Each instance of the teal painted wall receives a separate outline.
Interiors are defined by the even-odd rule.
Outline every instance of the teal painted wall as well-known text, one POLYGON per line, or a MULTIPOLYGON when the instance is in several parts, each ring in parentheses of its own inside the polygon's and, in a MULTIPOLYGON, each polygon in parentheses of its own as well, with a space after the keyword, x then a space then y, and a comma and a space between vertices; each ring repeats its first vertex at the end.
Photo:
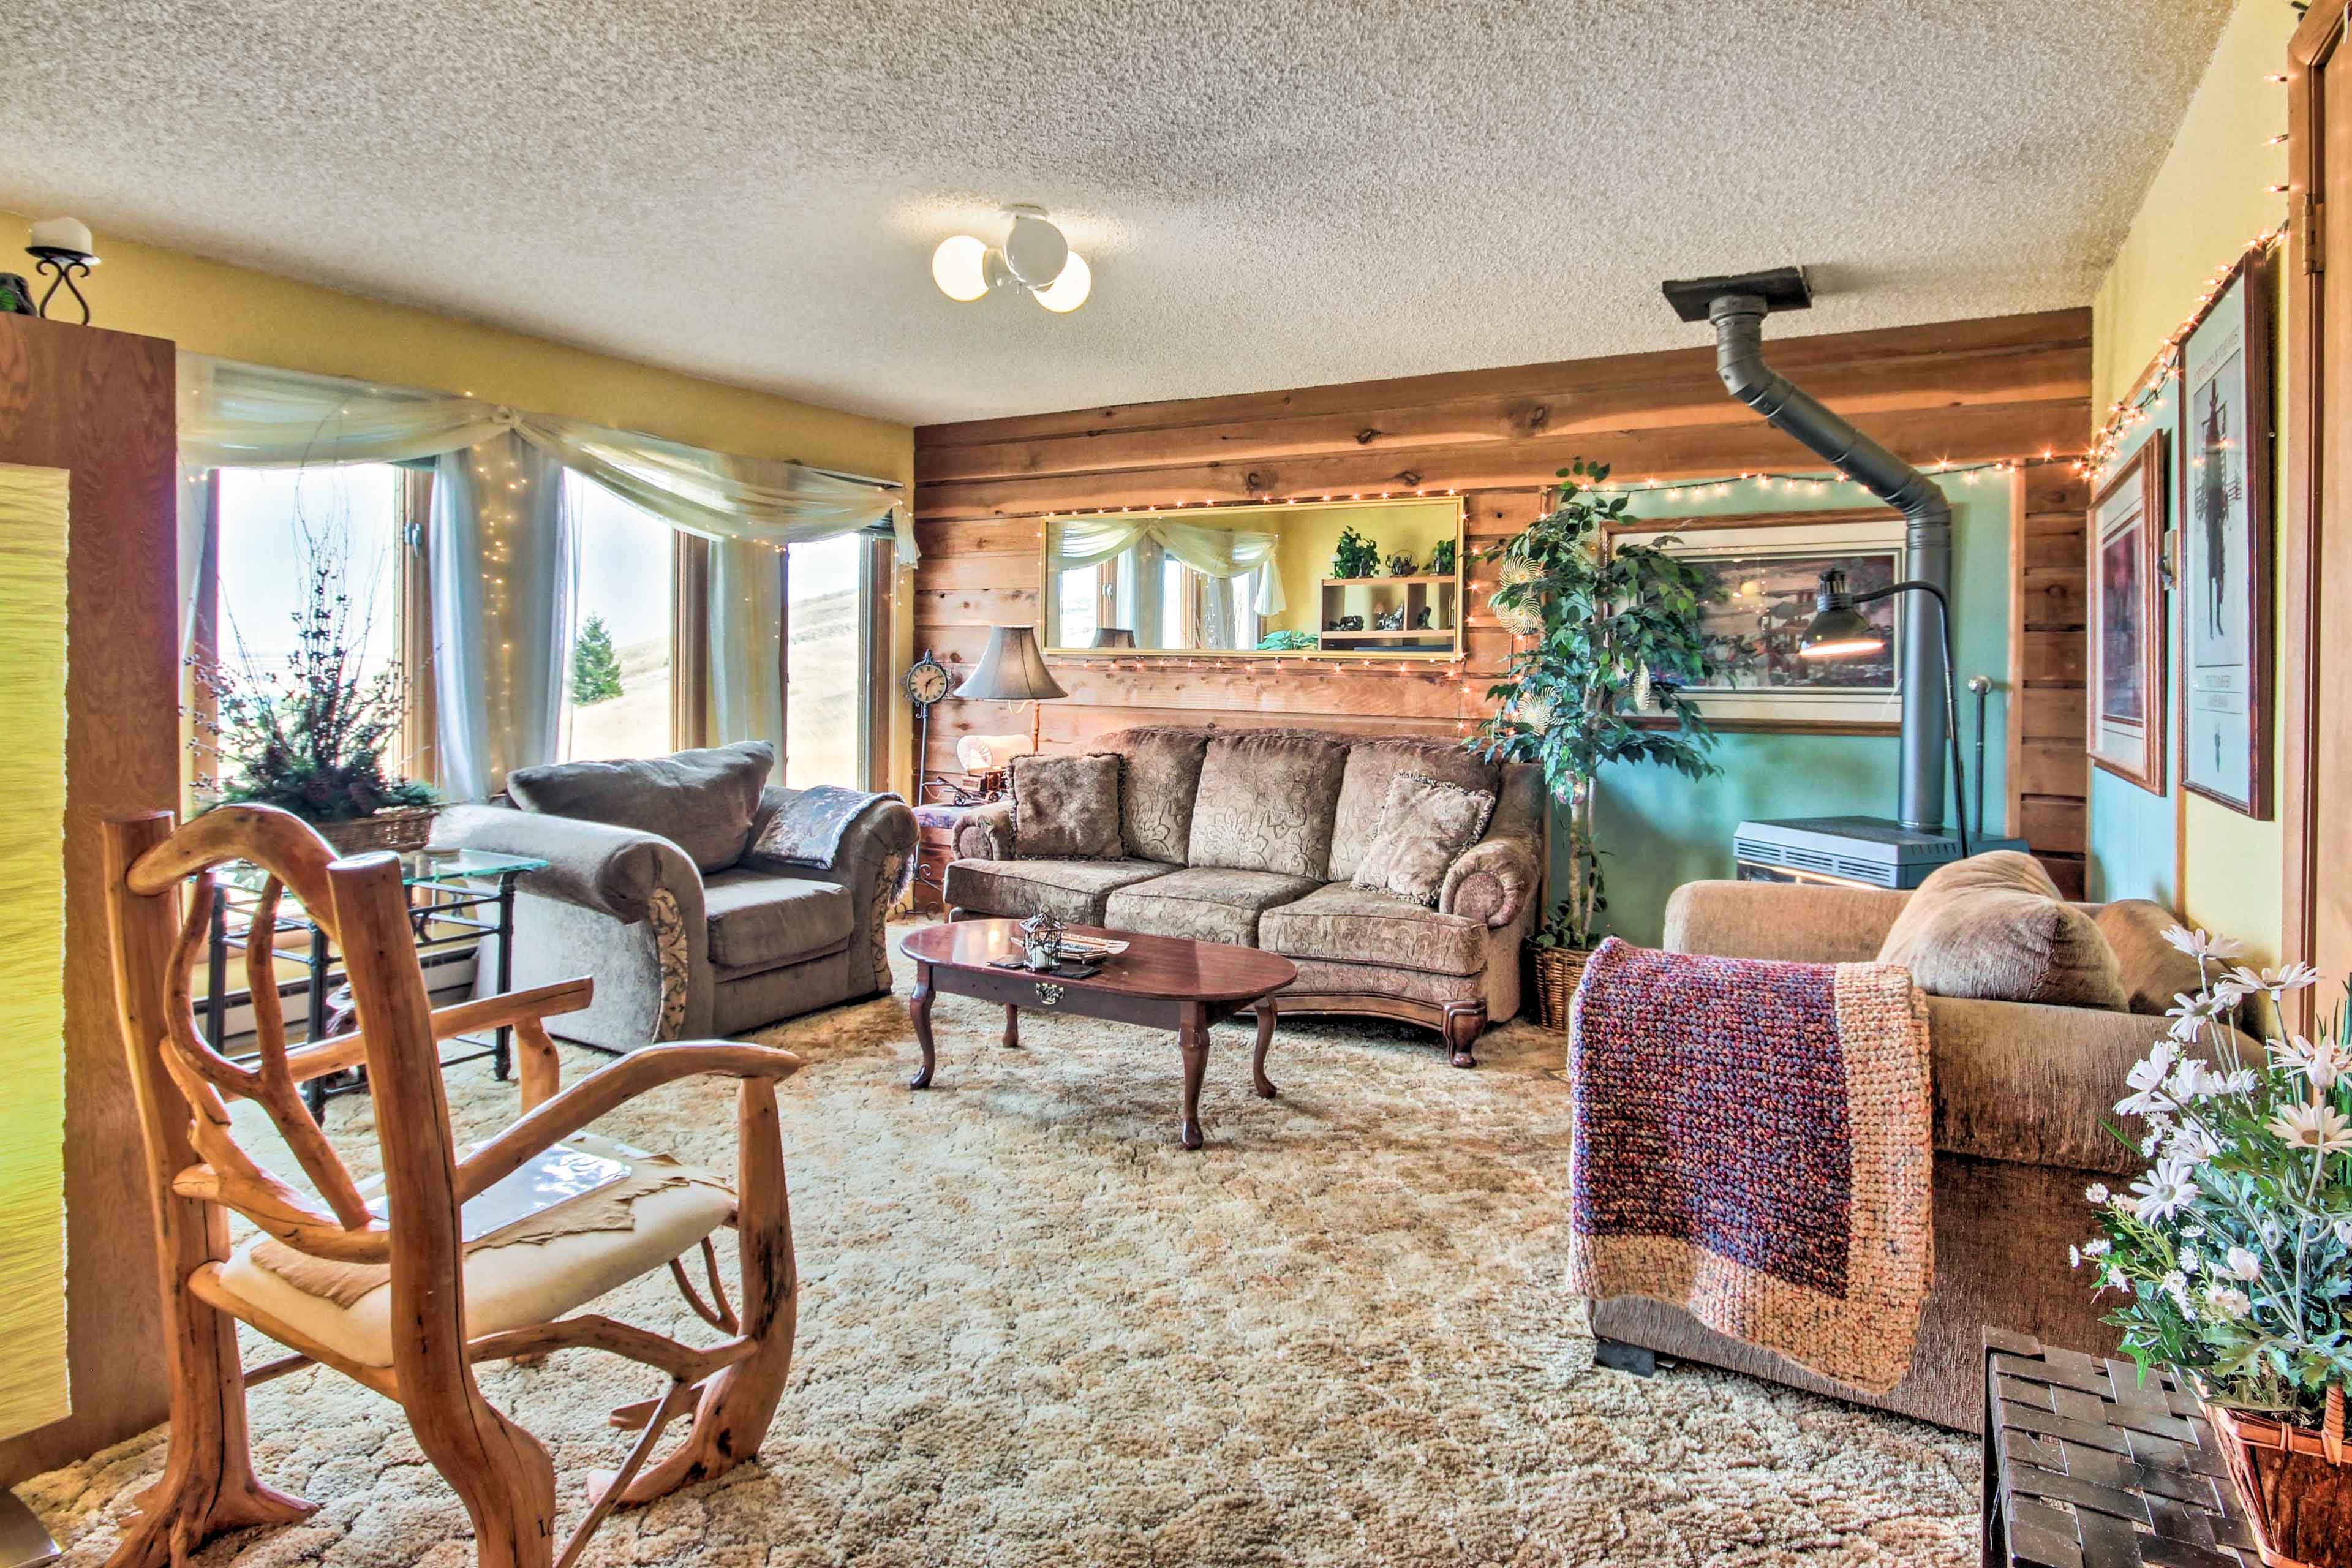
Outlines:
MULTIPOLYGON (((1603 774, 1596 813, 1608 905, 1604 928, 1636 943, 1654 944, 1661 939, 1665 900, 1684 881, 1730 876, 1732 831, 1743 819, 1847 814, 1893 816, 1899 744, 1893 737, 1737 733, 1722 735, 1714 752, 1721 774, 1697 781, 1655 766, 1622 765, 1603 774)), ((1989 675, 1996 684, 1987 706, 1986 808, 1992 831, 2001 831, 2004 815, 2011 563, 2010 478, 1985 470, 1942 479, 1955 515, 1954 610, 1962 736, 1971 773, 1968 798, 1974 800, 1974 706, 1964 684, 1974 674, 1989 675)), ((1631 512, 1647 518, 1852 509, 1874 503, 1860 487, 1842 482, 1809 489, 1745 480, 1728 485, 1727 492, 1684 490, 1636 497, 1631 512)))
MULTIPOLYGON (((2166 791, 2155 794, 2094 765, 2089 768, 2085 885, 2086 898, 2099 902, 2129 898, 2149 899, 2172 909, 2179 906, 2177 813, 2177 748, 2168 727, 2165 763, 2166 791)), ((2163 395, 2147 410, 2148 417, 2137 438, 2120 445, 2116 463, 2128 460, 2149 438, 2176 429, 2174 384, 2167 380, 2163 395)), ((2178 528, 2177 447, 2168 452, 2167 530, 2178 528)), ((2177 649, 2177 595, 2164 592, 2164 648, 2177 649)), ((2168 725, 2177 722, 2167 685, 2168 725)), ((2168 662, 2164 678, 2168 684, 2174 674, 2168 662)))

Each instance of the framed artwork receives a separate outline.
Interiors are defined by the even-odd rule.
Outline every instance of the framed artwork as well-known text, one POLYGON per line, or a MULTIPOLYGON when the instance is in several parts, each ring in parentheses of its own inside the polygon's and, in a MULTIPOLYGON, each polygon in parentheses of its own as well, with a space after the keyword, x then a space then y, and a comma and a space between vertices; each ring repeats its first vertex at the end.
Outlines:
POLYGON ((2257 819, 2271 816, 2272 595, 2270 277, 2263 251, 2249 255, 2185 342, 2179 398, 2181 517, 2179 549, 2179 768, 2183 787, 2257 819))
POLYGON ((2161 555, 2166 504, 2166 433, 2158 428, 2099 488, 2088 517, 2087 747, 2091 759, 2098 767, 2157 794, 2165 790, 2164 609, 2161 555))
POLYGON ((1819 577, 1829 568, 1843 570, 1857 595, 1890 585, 1906 575, 1906 528, 1898 513, 1874 510, 1730 519, 1633 520, 1612 531, 1613 537, 1651 541, 1702 567, 1723 590, 1723 597, 1702 611, 1702 626, 1711 651, 1729 672, 1719 684, 1686 690, 1708 721, 1750 728, 1846 729, 1900 724, 1900 699, 1895 654, 1901 609, 1895 598, 1861 607, 1886 638, 1884 650, 1849 659, 1820 660, 1799 658, 1797 640, 1814 614, 1819 577))

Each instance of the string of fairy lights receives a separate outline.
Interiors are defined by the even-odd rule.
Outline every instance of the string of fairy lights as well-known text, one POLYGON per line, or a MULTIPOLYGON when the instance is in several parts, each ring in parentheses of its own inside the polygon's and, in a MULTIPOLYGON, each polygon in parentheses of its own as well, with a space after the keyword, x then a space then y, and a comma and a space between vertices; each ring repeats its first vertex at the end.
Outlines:
MULTIPOLYGON (((1459 733, 1467 735, 1478 721, 1467 710, 1479 700, 1482 686, 1500 678, 1495 670, 1473 676, 1469 655, 1359 657, 1306 650, 1139 655, 1132 652, 1055 648, 1049 657, 1054 664, 1080 666, 1091 671, 1192 676, 1247 673, 1360 678, 1382 674, 1401 683, 1454 687, 1453 713, 1427 715, 1454 721, 1459 733)), ((1830 498, 1842 489, 1853 491, 1858 504, 1872 501, 1864 487, 1832 470, 1746 470, 1733 475, 1692 479, 1611 479, 1580 487, 1603 495, 1698 500, 1728 500, 1742 486, 1752 487, 1762 501, 1782 497, 1830 498)), ((1042 542, 1049 525, 1060 521, 1129 514, 1167 516, 1212 508, 1228 511, 1257 506, 1270 510, 1304 506, 1464 498, 1460 488, 1320 492, 1236 501, 1211 500, 1079 509, 1037 515, 1036 538, 1042 542)), ((2052 449, 2036 459, 1942 460, 1927 466, 1928 472, 1968 485, 1999 481, 2040 463, 2076 461, 2052 449)), ((1628 512, 1628 522, 1671 524, 1685 517, 1646 517, 1628 512)), ((1506 629, 1464 616, 1462 630, 1506 629)))

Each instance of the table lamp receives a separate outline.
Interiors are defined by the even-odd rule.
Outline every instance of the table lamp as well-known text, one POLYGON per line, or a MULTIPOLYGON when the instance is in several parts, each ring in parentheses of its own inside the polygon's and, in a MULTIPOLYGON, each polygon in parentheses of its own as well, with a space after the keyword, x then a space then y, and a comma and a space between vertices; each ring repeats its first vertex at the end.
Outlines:
POLYGON ((1097 648, 1133 648, 1137 646, 1133 629, 1105 626, 1097 629, 1091 645, 1097 648))
MULTIPOLYGON (((1049 672, 1035 637, 1034 628, 1026 626, 995 626, 978 664, 954 694, 961 700, 1037 703, 1068 695, 1049 672)), ((1032 746, 1036 750, 1041 739, 1042 708, 1033 707, 1032 746)))

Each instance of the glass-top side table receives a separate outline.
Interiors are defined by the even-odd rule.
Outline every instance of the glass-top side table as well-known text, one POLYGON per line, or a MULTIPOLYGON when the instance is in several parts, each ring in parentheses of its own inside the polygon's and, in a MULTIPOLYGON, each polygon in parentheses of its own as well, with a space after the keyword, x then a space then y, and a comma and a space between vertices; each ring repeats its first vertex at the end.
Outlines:
MULTIPOLYGON (((511 989, 511 944, 516 883, 521 875, 547 868, 546 860, 469 849, 420 851, 401 855, 404 886, 408 891, 412 932, 420 953, 497 938, 497 991, 511 989)), ((220 893, 211 915, 205 1021, 210 1043, 224 1049, 229 1007, 228 953, 246 949, 251 916, 269 873, 249 863, 238 862, 214 868, 220 893)), ((339 1008, 332 990, 335 975, 331 942, 287 893, 279 906, 272 935, 307 938, 305 1041, 321 1039, 337 1031, 339 1008)), ((511 1029, 502 1025, 488 1036, 460 1036, 444 1043, 443 1068, 488 1058, 498 1079, 508 1078, 511 1064, 511 1029)), ((363 1089, 364 1077, 356 1070, 303 1084, 303 1097, 315 1120, 322 1117, 327 1099, 363 1089)))

